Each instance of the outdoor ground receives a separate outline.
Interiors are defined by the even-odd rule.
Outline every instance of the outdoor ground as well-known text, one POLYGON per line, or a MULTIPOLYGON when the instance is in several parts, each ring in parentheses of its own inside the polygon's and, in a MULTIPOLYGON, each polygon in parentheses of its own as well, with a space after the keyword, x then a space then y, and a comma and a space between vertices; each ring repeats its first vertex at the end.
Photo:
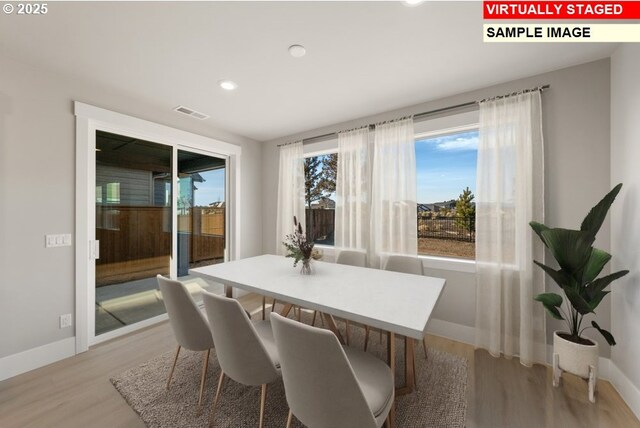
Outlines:
POLYGON ((419 238, 418 243, 418 253, 422 255, 428 255, 448 257, 455 257, 469 259, 475 259, 475 242, 468 242, 445 239, 425 238, 419 238))

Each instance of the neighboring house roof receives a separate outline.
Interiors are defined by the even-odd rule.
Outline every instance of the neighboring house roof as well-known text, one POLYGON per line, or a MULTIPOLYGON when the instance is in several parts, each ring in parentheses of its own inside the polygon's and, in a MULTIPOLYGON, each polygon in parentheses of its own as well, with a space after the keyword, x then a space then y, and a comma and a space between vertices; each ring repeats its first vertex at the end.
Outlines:
POLYGON ((335 201, 327 197, 321 197, 320 199, 311 203, 311 207, 314 208, 328 208, 330 209, 335 208, 335 201))
POLYGON ((445 201, 433 203, 421 203, 417 205, 418 212, 436 212, 443 208, 455 208, 456 204, 456 200, 448 200, 450 201, 445 201))

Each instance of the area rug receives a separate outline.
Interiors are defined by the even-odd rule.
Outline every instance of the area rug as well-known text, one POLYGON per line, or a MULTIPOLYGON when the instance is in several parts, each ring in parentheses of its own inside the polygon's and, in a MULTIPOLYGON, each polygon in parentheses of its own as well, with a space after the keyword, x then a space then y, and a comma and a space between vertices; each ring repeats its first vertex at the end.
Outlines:
MULTIPOLYGON (((206 427, 210 408, 220 372, 214 350, 211 354, 203 408, 202 412, 197 412, 197 399, 201 370, 202 354, 183 350, 176 366, 170 390, 164 388, 174 353, 168 352, 112 378, 111 382, 133 409, 137 412, 148 427, 169 427, 173 428, 206 427)), ((421 344, 415 348, 416 356, 417 390, 413 393, 397 398, 397 410, 396 425, 400 427, 464 427, 466 412, 467 362, 464 358, 430 348, 426 360, 421 344)), ((215 427, 258 427, 260 388, 243 386, 227 379, 217 408, 215 422, 215 427)), ((280 380, 269 385, 265 415, 265 427, 285 427, 288 412, 283 385, 280 380)), ((371 330, 369 352, 386 360, 386 335, 381 338, 377 331, 371 330)), ((402 339, 396 341, 398 385, 403 384, 404 348, 402 339)), ((352 325, 350 329, 350 345, 362 348, 364 340, 364 329, 352 325)), ((304 427, 294 417, 294 427, 304 427)), ((340 328, 344 333, 344 324, 339 323, 340 328)))

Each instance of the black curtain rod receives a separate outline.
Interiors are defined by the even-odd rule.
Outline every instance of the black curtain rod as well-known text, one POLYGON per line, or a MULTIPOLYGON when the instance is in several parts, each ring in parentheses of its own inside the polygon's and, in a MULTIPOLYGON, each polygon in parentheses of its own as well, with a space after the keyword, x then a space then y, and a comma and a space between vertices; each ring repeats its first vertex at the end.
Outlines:
MULTIPOLYGON (((483 102, 492 100, 505 98, 524 93, 547 90, 551 86, 547 84, 545 85, 536 87, 493 97, 463 103, 424 112, 413 115, 414 120, 449 111, 477 105, 483 102)), ((303 144, 316 140, 325 138, 337 135, 341 130, 312 137, 302 139, 303 144)), ((288 143, 279 144, 277 147, 289 145, 296 142, 286 142, 288 143)), ((368 124, 369 129, 375 129, 375 124, 368 124)), ((368 125, 364 125, 363 128, 368 125)))

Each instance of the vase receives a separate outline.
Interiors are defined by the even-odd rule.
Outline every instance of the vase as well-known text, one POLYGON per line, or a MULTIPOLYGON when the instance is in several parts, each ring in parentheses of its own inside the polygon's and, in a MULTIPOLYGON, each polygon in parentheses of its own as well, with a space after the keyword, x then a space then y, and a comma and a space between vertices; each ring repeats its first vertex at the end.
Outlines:
POLYGON ((553 386, 558 387, 563 370, 564 371, 589 380, 589 399, 592 403, 595 402, 595 394, 598 371, 599 351, 598 343, 593 341, 590 345, 574 343, 560 336, 559 333, 566 333, 555 331, 553 338, 553 386))
POLYGON ((303 275, 311 275, 312 273, 311 263, 311 259, 303 259, 302 261, 302 265, 300 273, 303 275))

